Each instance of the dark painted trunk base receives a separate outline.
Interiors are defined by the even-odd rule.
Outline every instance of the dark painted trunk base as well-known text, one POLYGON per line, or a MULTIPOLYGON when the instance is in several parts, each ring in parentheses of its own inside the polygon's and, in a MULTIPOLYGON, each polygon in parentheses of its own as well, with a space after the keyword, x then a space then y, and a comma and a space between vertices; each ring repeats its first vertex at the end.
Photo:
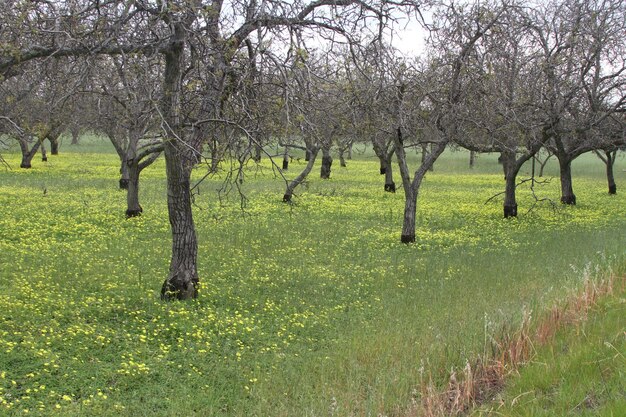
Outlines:
POLYGON ((287 203, 291 202, 292 195, 290 194, 284 194, 283 198, 283 202, 287 203))
POLYGON ((415 235, 413 234, 411 235, 401 235, 401 243, 409 244, 410 243, 415 243, 416 239, 415 235))
POLYGON ((32 166, 30 162, 23 162, 20 164, 20 168, 28 169, 32 168, 32 166))
POLYGON ((562 196, 561 199, 561 203, 569 205, 576 205, 576 197, 573 193, 572 195, 562 196))
POLYGON ((127 179, 120 179, 119 182, 119 188, 127 190, 129 185, 129 180, 127 179))
POLYGON ((384 191, 387 192, 395 193, 396 191, 396 186, 394 182, 387 184, 384 185, 384 191))
POLYGON ((137 210, 129 210, 131 209, 126 210, 126 214, 125 212, 127 218, 137 217, 141 215, 143 211, 142 207, 137 210))
POLYGON ((289 162, 288 160, 283 160, 282 167, 283 170, 288 170, 289 162))
POLYGON ((504 217, 506 218, 513 217, 517 217, 517 208, 518 208, 517 204, 513 205, 504 205, 504 217))
POLYGON ((615 194, 617 193, 617 189, 616 184, 613 184, 609 186, 609 194, 615 194))
POLYGON ((380 167, 380 175, 385 175, 386 173, 386 167, 380 167))
POLYGON ((42 162, 47 162, 48 161, 47 157, 42 157, 42 162))

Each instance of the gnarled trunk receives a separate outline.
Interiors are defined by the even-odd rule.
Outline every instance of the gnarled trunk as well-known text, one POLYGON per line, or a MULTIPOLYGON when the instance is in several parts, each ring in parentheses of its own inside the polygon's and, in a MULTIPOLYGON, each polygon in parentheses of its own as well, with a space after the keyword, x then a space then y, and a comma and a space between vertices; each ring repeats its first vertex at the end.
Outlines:
POLYGON ((285 193, 283 197, 283 202, 289 203, 292 199, 293 192, 297 186, 301 184, 304 181, 311 171, 318 153, 319 149, 315 149, 310 152, 307 149, 307 153, 310 153, 310 157, 303 171, 293 180, 287 185, 285 193))
POLYGON ((161 292, 162 299, 167 300, 176 299, 183 300, 197 297, 198 276, 197 271, 197 240, 192 212, 190 189, 190 178, 191 170, 183 159, 181 149, 171 142, 166 142, 165 147, 165 153, 167 180, 168 211, 172 234, 172 253, 168 277, 163 284, 161 292))
POLYGON ((558 158, 560 167, 561 196, 561 201, 563 204, 574 205, 576 204, 576 197, 573 191, 571 168, 571 160, 567 158, 558 158))
POLYGON ((320 177, 323 179, 329 179, 330 177, 331 172, 331 168, 333 160, 329 149, 327 148, 323 148, 322 151, 323 155, 322 158, 322 162, 320 172, 320 177))
POLYGON ((46 148, 44 143, 42 143, 41 146, 41 150, 42 162, 46 162, 48 161, 46 148))
POLYGON ((20 148, 22 155, 21 163, 19 168, 30 169, 32 166, 32 160, 42 143, 41 138, 37 139, 32 148, 29 149, 28 142, 25 138, 20 138, 19 141, 20 148))
POLYGON ((192 155, 186 143, 179 143, 178 138, 183 137, 176 130, 180 125, 181 97, 181 76, 183 64, 183 40, 187 30, 180 21, 174 24, 174 31, 169 48, 165 53, 165 60, 163 102, 163 113, 169 129, 164 146, 166 166, 167 192, 168 212, 172 235, 172 252, 168 276, 164 282, 161 291, 161 296, 163 300, 196 298, 198 290, 197 255, 197 241, 192 212, 190 184, 190 177, 193 164, 192 155))

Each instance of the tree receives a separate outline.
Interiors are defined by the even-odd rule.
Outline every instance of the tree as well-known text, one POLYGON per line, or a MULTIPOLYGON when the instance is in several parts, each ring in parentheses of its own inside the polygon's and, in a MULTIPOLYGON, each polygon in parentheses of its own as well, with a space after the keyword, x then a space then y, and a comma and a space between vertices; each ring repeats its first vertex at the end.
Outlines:
MULTIPOLYGON (((112 0, 106 3, 83 0, 61 3, 16 1, 0 4, 0 34, 11 41, 0 50, 0 75, 11 78, 25 61, 53 56, 57 57, 160 53, 164 57, 161 81, 161 97, 157 107, 164 143, 167 183, 168 211, 172 233, 172 254, 169 271, 161 292, 163 299, 186 299, 196 297, 198 280, 197 267, 197 239, 192 215, 190 185, 191 170, 198 161, 215 120, 222 120, 221 107, 225 100, 237 91, 236 74, 233 70, 233 60, 246 41, 255 42, 255 34, 260 30, 279 32, 289 27, 318 28, 334 33, 347 35, 350 30, 358 31, 368 19, 380 20, 389 16, 396 4, 382 0, 314 0, 308 3, 260 2, 253 0, 235 2, 226 7, 222 1, 205 2, 200 0, 162 2, 112 0)), ((402 7, 414 7, 410 1, 402 7)))

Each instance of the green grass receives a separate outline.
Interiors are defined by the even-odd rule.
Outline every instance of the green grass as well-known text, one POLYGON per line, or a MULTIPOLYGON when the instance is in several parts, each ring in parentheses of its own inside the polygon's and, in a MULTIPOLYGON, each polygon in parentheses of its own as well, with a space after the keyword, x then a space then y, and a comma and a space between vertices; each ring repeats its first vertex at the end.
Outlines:
POLYGON ((612 297, 596 306, 587 320, 561 330, 553 343, 539 349, 531 364, 521 369, 520 374, 511 378, 507 387, 493 403, 484 405, 474 412, 474 416, 597 416, 617 417, 626 415, 626 301, 623 290, 616 297, 612 297))
MULTIPOLYGON (((589 155, 573 163, 578 206, 553 208, 546 202, 527 214, 533 200, 527 188, 519 190, 520 218, 501 219, 501 201, 484 202, 504 187, 496 155, 482 155, 475 170, 467 169, 467 153, 446 153, 426 178, 418 205, 418 243, 408 246, 399 244, 404 195, 384 193, 376 161, 369 151, 359 155, 344 168, 334 167, 331 180, 322 182, 315 171, 307 185, 298 190, 293 207, 281 202, 284 186, 266 162, 260 170, 250 165, 243 188, 248 199, 243 213, 236 192, 217 198, 225 174, 205 180, 197 189, 194 214, 199 238, 199 272, 202 285, 199 300, 187 303, 161 303, 157 297, 167 271, 171 245, 167 215, 163 160, 142 173, 141 198, 144 216, 125 221, 125 194, 116 189, 119 164, 108 143, 92 138, 75 148, 64 143, 60 155, 43 164, 35 159, 32 170, 20 170, 16 153, 3 153, 13 170, 0 170, 0 409, 0 413, 76 416, 122 415, 135 416, 303 416, 400 414, 408 405, 425 372, 443 378, 450 368, 483 351, 486 334, 497 330, 501 323, 520 321, 524 308, 540 309, 581 283, 585 265, 620 268, 626 266, 626 194, 607 195, 602 163, 589 155)), ((537 191, 542 196, 559 201, 557 177, 537 191)), ((618 188, 624 184, 622 159, 617 166, 618 188)), ((305 163, 293 160, 289 177, 305 163)), ((200 179, 207 170, 201 166, 194 175, 200 179)))

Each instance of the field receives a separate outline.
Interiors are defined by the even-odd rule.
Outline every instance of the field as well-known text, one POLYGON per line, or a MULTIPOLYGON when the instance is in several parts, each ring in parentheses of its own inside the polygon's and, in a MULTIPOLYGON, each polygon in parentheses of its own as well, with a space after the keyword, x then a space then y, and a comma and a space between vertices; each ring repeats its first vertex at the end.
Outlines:
MULTIPOLYGON (((142 173, 140 198, 145 215, 125 220, 125 194, 116 189, 120 162, 108 144, 94 138, 77 147, 63 144, 60 154, 43 163, 35 159, 31 170, 19 170, 19 156, 11 150, 2 154, 12 168, 0 173, 0 415, 85 416, 335 416, 404 415, 426 379, 444 381, 452 367, 462 368, 467 360, 483 352, 487 340, 505 324, 515 326, 527 311, 539 312, 581 284, 583 279, 611 269, 620 274, 626 270, 626 177, 623 157, 616 164, 617 196, 608 196, 603 164, 593 155, 583 156, 572 165, 578 205, 573 208, 542 201, 529 211, 534 201, 527 184, 519 186, 519 218, 503 219, 500 198, 484 203, 505 186, 495 155, 481 155, 474 170, 468 169, 466 152, 446 152, 426 179, 418 201, 417 244, 399 244, 404 195, 385 193, 375 158, 368 151, 357 155, 342 169, 336 161, 330 181, 319 180, 317 168, 306 185, 297 191, 293 206, 281 203, 284 185, 266 160, 260 167, 249 164, 242 188, 246 198, 244 208, 236 190, 218 195, 226 173, 205 179, 195 190, 195 219, 199 241, 200 297, 192 302, 162 303, 158 292, 167 272, 171 243, 167 216, 163 160, 159 161, 142 173)), ((537 186, 537 195, 559 202, 558 166, 552 161, 545 170, 548 183, 537 186)), ((293 177, 305 162, 293 160, 288 176, 293 177)), ((194 176, 202 179, 207 169, 201 165, 194 176)), ((519 176, 528 176, 529 166, 519 176)))

